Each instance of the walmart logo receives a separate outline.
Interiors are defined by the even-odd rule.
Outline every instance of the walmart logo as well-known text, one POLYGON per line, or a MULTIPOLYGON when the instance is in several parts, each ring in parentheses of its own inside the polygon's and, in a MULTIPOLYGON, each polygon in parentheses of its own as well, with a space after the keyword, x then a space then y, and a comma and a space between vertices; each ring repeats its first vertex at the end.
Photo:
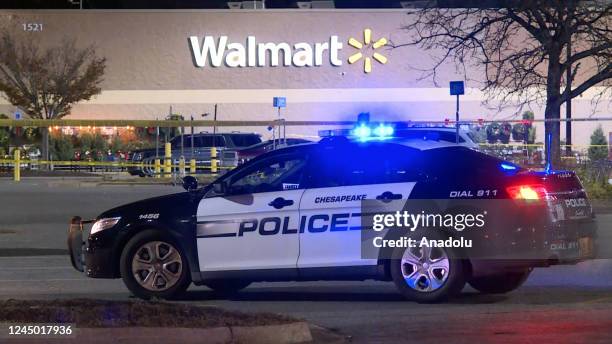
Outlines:
MULTIPOLYGON (((230 41, 228 36, 204 36, 203 40, 196 36, 190 36, 188 40, 193 62, 196 67, 201 68, 206 66, 217 67, 225 66, 230 68, 291 66, 296 67, 315 67, 327 64, 334 66, 343 66, 343 59, 339 57, 344 45, 337 35, 331 35, 327 41, 317 42, 297 42, 292 44, 284 42, 259 42, 255 36, 248 36, 244 42, 230 41)), ((387 38, 372 39, 372 29, 364 29, 363 34, 363 42, 351 37, 348 41, 349 46, 359 50, 348 57, 349 64, 353 64, 363 59, 363 69, 365 73, 371 73, 373 60, 384 65, 388 59, 376 50, 387 44, 387 38)))
POLYGON ((363 42, 361 42, 356 39, 351 37, 348 42, 349 45, 360 51, 355 53, 348 58, 348 63, 353 64, 363 59, 364 72, 369 74, 372 70, 372 58, 381 64, 387 64, 387 58, 375 51, 387 44, 387 39, 383 37, 374 42, 372 38, 372 29, 364 29, 363 34, 363 42))

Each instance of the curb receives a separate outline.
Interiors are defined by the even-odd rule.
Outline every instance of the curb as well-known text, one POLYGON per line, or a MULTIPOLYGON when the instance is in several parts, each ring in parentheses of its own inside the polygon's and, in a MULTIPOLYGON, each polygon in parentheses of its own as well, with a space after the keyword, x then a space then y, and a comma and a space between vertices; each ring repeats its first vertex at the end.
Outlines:
POLYGON ((108 343, 111 337, 113 343, 126 344, 140 343, 157 344, 177 343, 186 344, 204 343, 211 344, 234 343, 277 344, 286 344, 312 342, 313 338, 308 323, 304 322, 297 322, 281 325, 253 326, 229 326, 203 329, 195 328, 175 328, 135 327, 113 328, 78 328, 72 336, 63 338, 55 337, 36 338, 28 337, 14 338, 19 343, 50 343, 73 342, 77 339, 79 344, 97 344, 108 343))

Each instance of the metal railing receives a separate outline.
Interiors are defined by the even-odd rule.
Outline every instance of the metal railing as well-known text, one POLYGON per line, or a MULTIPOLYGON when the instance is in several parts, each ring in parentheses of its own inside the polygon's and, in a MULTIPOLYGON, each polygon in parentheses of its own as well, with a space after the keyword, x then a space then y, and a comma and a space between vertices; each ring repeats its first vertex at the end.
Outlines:
POLYGON ((17 148, 13 150, 13 159, 0 159, 0 167, 12 169, 14 181, 21 181, 21 171, 26 168, 45 165, 49 166, 51 170, 61 167, 68 168, 72 170, 81 167, 87 168, 93 170, 96 168, 117 169, 126 169, 130 167, 135 167, 143 170, 149 170, 147 174, 157 178, 168 178, 176 176, 196 175, 200 171, 208 172, 211 175, 216 175, 227 170, 233 169, 233 166, 220 166, 217 151, 214 147, 211 150, 211 157, 208 163, 199 162, 195 159, 191 159, 187 161, 182 157, 178 159, 178 163, 174 163, 171 153, 170 145, 168 142, 165 147, 165 154, 163 159, 157 158, 136 163, 132 162, 102 161, 63 161, 28 159, 23 159, 21 155, 21 150, 17 148))
MULTIPOLYGON (((131 168, 139 168, 147 171, 146 175, 154 176, 158 178, 176 176, 192 175, 200 172, 209 173, 214 175, 235 167, 233 166, 221 166, 219 156, 219 152, 216 148, 212 147, 209 161, 197 161, 193 159, 187 160, 183 157, 179 158, 173 157, 170 144, 166 143, 163 157, 147 158, 141 162, 118 161, 60 161, 28 159, 23 159, 21 150, 15 148, 11 159, 0 159, 0 168, 12 169, 14 180, 20 180, 22 170, 26 168, 36 168, 40 166, 48 166, 55 169, 96 169, 123 170, 131 168)), ((0 127, 92 127, 96 130, 101 127, 146 127, 169 128, 200 127, 244 127, 253 126, 271 128, 279 128, 287 126, 309 126, 313 127, 326 126, 354 126, 357 121, 289 121, 282 119, 262 121, 163 120, 93 120, 61 119, 57 120, 25 119, 16 120, 8 119, 0 119, 0 127)), ((531 123, 566 122, 566 119, 541 119, 527 120, 521 119, 499 120, 465 120, 457 122, 449 119, 435 121, 426 121, 410 120, 398 122, 408 126, 438 126, 442 125, 452 127, 457 124, 461 125, 499 123, 520 123, 527 124, 531 123)), ((520 150, 528 151, 527 158, 534 152, 542 152, 544 148, 544 143, 531 143, 515 142, 511 143, 484 143, 480 144, 481 149, 504 157, 518 154, 520 150)), ((571 145, 574 156, 563 157, 564 161, 574 159, 579 161, 587 157, 587 147, 609 147, 605 145, 571 145)), ((572 118, 571 122, 612 121, 611 116, 592 118, 572 118)), ((542 161, 533 163, 539 165, 542 161)))

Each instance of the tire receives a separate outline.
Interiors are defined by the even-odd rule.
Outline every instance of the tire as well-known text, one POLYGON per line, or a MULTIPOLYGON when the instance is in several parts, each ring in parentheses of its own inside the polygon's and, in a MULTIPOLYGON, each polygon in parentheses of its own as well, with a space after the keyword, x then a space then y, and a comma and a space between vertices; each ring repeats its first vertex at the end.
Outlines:
POLYGON ((461 292, 465 284, 465 262, 457 257, 457 253, 451 248, 418 247, 412 248, 399 247, 394 249, 390 263, 390 271, 392 279, 398 290, 406 299, 421 303, 431 303, 443 301, 461 292))
POLYGON ((224 295, 231 295, 236 293, 250 285, 251 282, 247 281, 239 280, 231 280, 222 279, 218 280, 213 280, 207 281, 203 284, 217 293, 224 295))
POLYGON ((482 293, 489 294, 498 294, 507 293, 520 287, 527 279, 531 272, 531 268, 526 270, 496 275, 473 278, 469 281, 470 286, 482 293))
POLYGON ((191 282, 189 267, 182 249, 170 236, 161 231, 155 230, 147 230, 137 234, 129 240, 123 250, 120 260, 120 272, 125 285, 134 295, 142 299, 148 300, 152 298, 172 299, 180 295, 187 289, 191 282))

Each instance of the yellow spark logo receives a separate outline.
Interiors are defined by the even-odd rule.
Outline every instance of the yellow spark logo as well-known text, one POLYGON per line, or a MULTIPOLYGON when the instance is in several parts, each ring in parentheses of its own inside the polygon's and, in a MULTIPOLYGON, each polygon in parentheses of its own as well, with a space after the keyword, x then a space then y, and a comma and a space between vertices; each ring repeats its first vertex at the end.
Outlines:
POLYGON ((383 65, 387 62, 387 58, 379 53, 375 51, 370 55, 370 50, 375 50, 387 44, 387 39, 383 37, 373 42, 372 37, 372 29, 364 29, 363 34, 363 43, 352 37, 349 39, 348 44, 360 51, 348 57, 348 62, 352 64, 364 58, 364 72, 369 74, 372 70, 372 58, 383 65))

